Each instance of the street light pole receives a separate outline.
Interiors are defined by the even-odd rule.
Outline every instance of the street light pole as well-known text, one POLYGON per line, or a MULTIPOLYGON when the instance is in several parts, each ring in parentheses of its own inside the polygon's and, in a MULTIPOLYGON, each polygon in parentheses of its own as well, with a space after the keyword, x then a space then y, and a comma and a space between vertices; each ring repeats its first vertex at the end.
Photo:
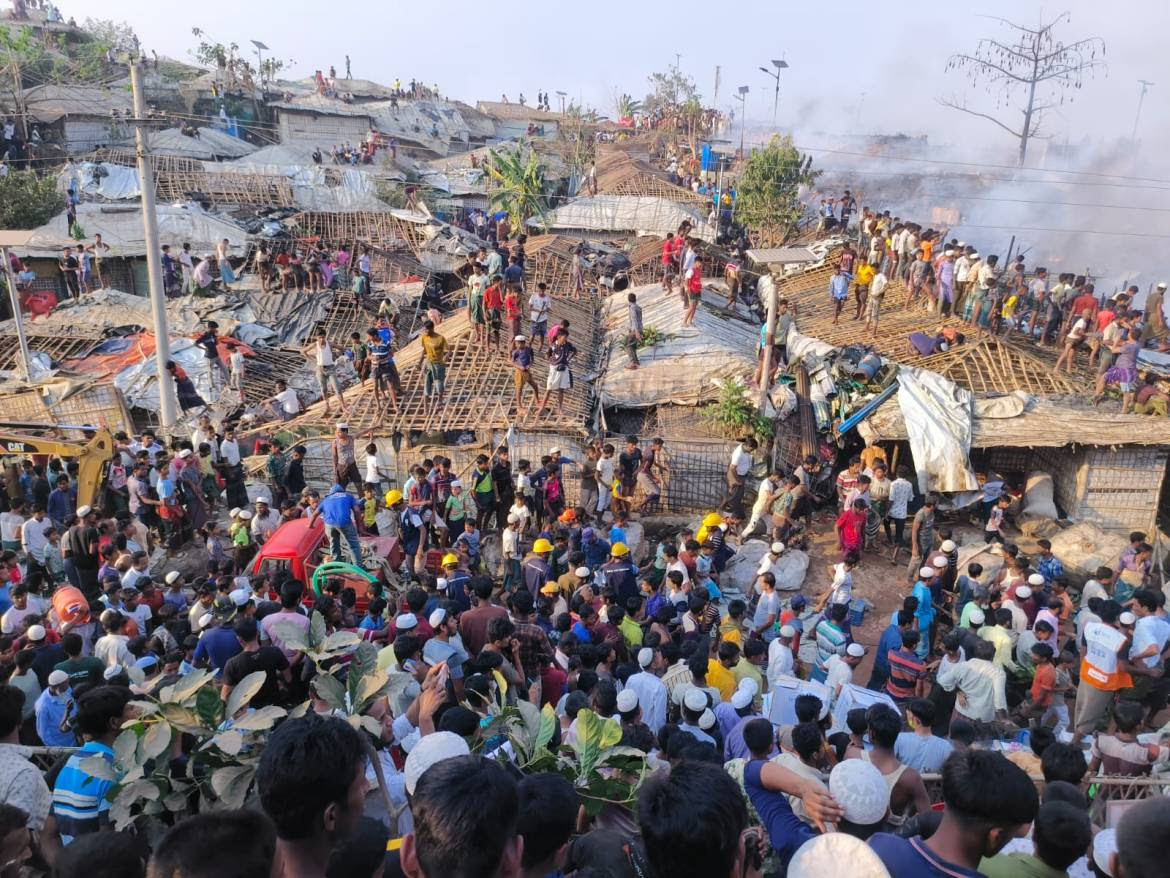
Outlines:
POLYGON ((1136 141, 1137 137, 1138 127, 1144 99, 1149 87, 1156 83, 1142 79, 1137 80, 1141 86, 1133 130, 1132 140, 1136 141))
POLYGON ((137 163, 139 176, 151 305, 156 353, 156 368, 160 402, 160 421, 164 430, 173 427, 177 419, 175 394, 172 380, 165 367, 170 358, 169 340, 161 260, 161 253, 155 202, 155 187, 146 134, 147 123, 144 96, 142 92, 139 59, 131 58, 130 69, 135 118, 129 121, 135 126, 137 163))
POLYGON ((736 96, 741 104, 741 134, 739 152, 741 160, 744 154, 744 138, 746 115, 746 95, 749 91, 749 86, 745 86, 738 87, 736 96))
POLYGON ((780 70, 788 68, 787 62, 781 59, 772 59, 771 63, 776 69, 773 71, 760 65, 759 69, 775 80, 773 120, 773 126, 775 127, 777 123, 778 100, 780 77, 780 70))

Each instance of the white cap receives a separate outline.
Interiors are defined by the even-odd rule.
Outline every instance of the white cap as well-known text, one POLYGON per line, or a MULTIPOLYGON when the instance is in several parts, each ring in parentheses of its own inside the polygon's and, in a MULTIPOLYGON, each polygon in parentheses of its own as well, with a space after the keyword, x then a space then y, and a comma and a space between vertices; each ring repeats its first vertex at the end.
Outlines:
POLYGON ((59 670, 53 670, 48 677, 48 684, 51 686, 57 686, 65 683, 69 680, 69 676, 66 672, 59 670))
POLYGON ((1032 593, 1032 589, 1027 586, 1018 586, 1015 592, 1016 597, 1022 600, 1025 600, 1031 597, 1032 593))
POLYGON ((519 522, 520 518, 517 514, 513 513, 509 513, 507 517, 507 524, 514 524, 519 522))
POLYGON ((589 567, 585 566, 580 566, 574 571, 576 576, 583 579, 588 578, 592 575, 589 567))
POLYGON ((751 677, 746 677, 742 679, 737 687, 737 691, 744 691, 753 697, 759 692, 759 687, 757 682, 751 677))
POLYGON ((863 657, 865 654, 865 648, 860 644, 856 642, 852 642, 847 646, 846 653, 848 656, 855 657, 863 657))
POLYGON ((36 624, 29 627, 26 632, 28 640, 33 641, 40 641, 45 639, 46 635, 46 630, 42 625, 36 624))
POLYGON ((251 591, 246 588, 242 588, 231 591, 229 596, 233 603, 238 607, 242 607, 250 602, 252 597, 251 591))
POLYGON ((1118 850, 1116 835, 1116 829, 1112 828, 1102 829, 1093 839, 1092 848, 1092 861, 1106 876, 1112 876, 1112 862, 1113 856, 1118 850))
POLYGON ((197 620, 197 630, 201 630, 210 626, 214 619, 213 614, 209 613, 205 613, 197 620))
POLYGON ((700 711, 708 708, 708 695, 701 689, 693 686, 686 691, 683 697, 683 706, 692 711, 700 711))
POLYGON ((782 625, 779 633, 782 638, 793 638, 796 634, 795 628, 791 625, 782 625))
POLYGON ((339 422, 336 426, 336 430, 347 430, 349 425, 345 422, 339 422))
POLYGON ((1162 289, 1166 289, 1167 287, 1167 283, 1165 282, 1160 282, 1157 284, 1157 288, 1162 289))
POLYGON ((632 711, 637 708, 639 703, 637 694, 634 690, 627 688, 618 693, 616 701, 617 709, 620 713, 627 713, 632 711))
POLYGON ((178 454, 179 459, 185 459, 191 456, 193 450, 189 449, 182 449, 178 454))
POLYGON ((458 479, 453 479, 449 486, 451 489, 458 488, 463 488, 461 481, 458 479))
POLYGON ((772 554, 781 554, 785 550, 785 546, 783 542, 776 541, 771 544, 770 550, 772 554))
POLYGON ((173 584, 182 577, 182 572, 174 570, 167 573, 164 578, 167 584, 173 584))
POLYGON ((440 591, 445 591, 448 586, 448 581, 445 577, 440 577, 436 579, 436 589, 440 591))
MULTIPOLYGON (((1121 613, 1118 620, 1121 625, 1132 625, 1136 624, 1136 616, 1131 612, 1126 611, 1126 612, 1121 613)), ((30 638, 31 636, 31 629, 30 627, 30 638)))
POLYGON ((229 517, 232 518, 238 516, 241 510, 240 507, 233 507, 229 512, 229 517))
POLYGON ((241 520, 246 521, 250 520, 253 517, 251 512, 245 509, 241 510, 238 516, 241 520))
POLYGON ((970 255, 971 258, 978 258, 980 254, 976 251, 977 252, 972 252, 970 255))
POLYGON ((737 690, 733 694, 730 700, 730 704, 734 709, 739 710, 746 708, 752 703, 753 696, 745 690, 737 690))
POLYGON ((705 731, 714 727, 716 722, 716 717, 709 707, 702 712, 698 722, 699 728, 705 731))
POLYGON ((1034 573, 1029 576, 1027 581, 1029 585, 1041 587, 1045 584, 1045 578, 1040 573, 1034 573))
POLYGON ((943 552, 948 553, 952 552, 956 549, 956 545, 954 541, 949 539, 942 542, 939 549, 943 552))
POLYGON ((970 615, 969 620, 972 624, 981 625, 985 623, 985 615, 983 611, 975 608, 970 615))
POLYGON ((652 663, 654 654, 653 649, 644 646, 637 654, 637 659, 639 666, 643 668, 647 667, 652 663))
POLYGON ((933 556, 930 560, 930 566, 934 568, 935 570, 940 572, 948 566, 949 566, 949 559, 944 555, 941 554, 933 556))
POLYGON ((944 256, 949 256, 954 254, 954 250, 949 248, 945 250, 944 251, 944 256))
POLYGON ((103 672, 103 678, 106 680, 110 680, 122 673, 122 668, 119 664, 114 666, 106 667, 103 672))
POLYGON ((407 757, 404 767, 404 784, 407 795, 413 795, 420 778, 433 765, 444 760, 469 755, 470 751, 466 741, 460 736, 450 731, 436 731, 422 737, 414 746, 407 757))
POLYGON ((919 576, 924 579, 931 578, 936 575, 936 570, 930 566, 923 566, 919 572, 919 576))
POLYGON ((260 496, 255 499, 254 504, 260 504, 271 505, 268 497, 264 496, 260 496))
POLYGON ((554 447, 549 450, 549 454, 551 455, 556 454, 560 454, 562 450, 558 447, 554 447))
POLYGON ((447 611, 443 608, 436 608, 429 616, 428 621, 432 628, 437 628, 444 623, 447 617, 447 611))
MULTIPOLYGON (((815 836, 800 847, 790 861, 787 872, 788 878, 818 878, 841 871, 843 863, 848 863, 849 878, 890 878, 890 874, 876 852, 861 839, 843 832, 833 832, 815 836)), ((849 762, 860 762, 860 760, 845 760, 849 762)))
POLYGON ((88 515, 93 511, 91 506, 87 505, 83 505, 76 510, 78 516, 82 518, 86 517, 88 515))
POLYGON ((845 810, 844 818, 854 824, 871 825, 879 822, 886 816, 890 802, 890 790, 881 772, 872 763, 859 759, 846 759, 837 764, 830 773, 829 782, 830 793, 845 810))
POLYGON ((524 335, 516 335, 514 338, 514 342, 527 341, 527 337, 524 335))
POLYGON ((400 632, 407 630, 416 628, 418 624, 418 619, 414 613, 407 612, 398 615, 395 619, 395 629, 400 632))

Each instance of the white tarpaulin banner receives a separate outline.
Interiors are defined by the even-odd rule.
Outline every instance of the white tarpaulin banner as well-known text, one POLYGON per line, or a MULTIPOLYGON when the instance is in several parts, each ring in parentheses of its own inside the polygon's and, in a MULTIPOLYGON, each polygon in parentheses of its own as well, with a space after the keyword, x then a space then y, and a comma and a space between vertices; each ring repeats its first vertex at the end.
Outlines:
POLYGON ((977 484, 968 459, 972 437, 973 394, 936 373, 922 369, 902 366, 898 373, 899 390, 897 399, 904 418, 921 491, 955 492, 976 490, 977 484))

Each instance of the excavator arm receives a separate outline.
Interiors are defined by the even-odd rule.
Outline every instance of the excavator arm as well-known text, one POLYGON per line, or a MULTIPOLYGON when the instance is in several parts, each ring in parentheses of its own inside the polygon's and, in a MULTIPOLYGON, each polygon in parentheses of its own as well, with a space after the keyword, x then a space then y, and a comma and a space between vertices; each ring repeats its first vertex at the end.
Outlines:
MULTIPOLYGON (((57 439, 11 432, 6 425, 0 424, 0 455, 17 455, 25 457, 36 455, 44 455, 76 460, 78 464, 77 504, 96 507, 108 464, 113 457, 114 450, 113 437, 107 429, 100 427, 64 428, 82 430, 91 437, 85 442, 71 442, 57 439)), ((21 425, 26 426, 43 426, 61 429, 55 425, 21 425)))

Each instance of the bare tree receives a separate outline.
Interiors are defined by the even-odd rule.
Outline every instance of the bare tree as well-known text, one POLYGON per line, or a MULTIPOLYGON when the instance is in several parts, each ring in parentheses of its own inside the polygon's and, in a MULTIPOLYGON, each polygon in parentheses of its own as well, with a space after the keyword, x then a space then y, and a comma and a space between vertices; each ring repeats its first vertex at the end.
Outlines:
POLYGON ((1072 99, 1072 91, 1080 89, 1085 79, 1104 65, 1105 43, 1100 37, 1090 37, 1071 43, 1062 42, 1055 33, 1057 26, 1070 22, 1070 13, 1065 12, 1033 29, 1002 18, 991 17, 1009 30, 1007 39, 981 38, 972 54, 955 54, 948 59, 947 70, 958 69, 967 74, 973 87, 983 83, 988 93, 996 94, 996 111, 1015 108, 1023 116, 1019 124, 968 106, 966 99, 939 99, 943 105, 988 120, 1017 139, 1019 144, 1018 164, 1024 165, 1029 140, 1040 135, 1044 111, 1072 99))

